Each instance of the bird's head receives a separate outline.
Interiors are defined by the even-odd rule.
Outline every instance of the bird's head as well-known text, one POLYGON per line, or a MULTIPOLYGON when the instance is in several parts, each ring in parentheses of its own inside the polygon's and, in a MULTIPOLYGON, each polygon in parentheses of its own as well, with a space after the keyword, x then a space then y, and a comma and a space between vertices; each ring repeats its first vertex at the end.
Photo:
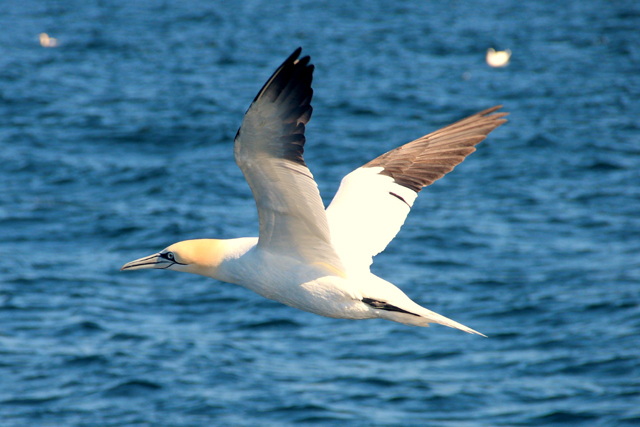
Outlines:
POLYGON ((208 276, 211 276, 218 268, 222 260, 222 241, 211 239, 199 239, 195 240, 189 240, 176 243, 155 254, 132 261, 124 265, 120 270, 157 269, 163 269, 186 272, 208 276))

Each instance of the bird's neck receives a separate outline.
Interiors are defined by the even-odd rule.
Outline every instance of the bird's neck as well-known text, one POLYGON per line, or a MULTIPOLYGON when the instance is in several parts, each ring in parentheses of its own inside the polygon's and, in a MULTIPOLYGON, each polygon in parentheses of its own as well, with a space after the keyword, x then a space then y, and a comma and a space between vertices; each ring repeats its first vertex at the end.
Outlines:
POLYGON ((188 265, 185 271, 191 273, 213 278, 219 280, 233 283, 233 279, 230 275, 229 266, 232 265, 248 251, 257 244, 257 238, 239 238, 237 239, 200 239, 180 242, 188 247, 188 265))

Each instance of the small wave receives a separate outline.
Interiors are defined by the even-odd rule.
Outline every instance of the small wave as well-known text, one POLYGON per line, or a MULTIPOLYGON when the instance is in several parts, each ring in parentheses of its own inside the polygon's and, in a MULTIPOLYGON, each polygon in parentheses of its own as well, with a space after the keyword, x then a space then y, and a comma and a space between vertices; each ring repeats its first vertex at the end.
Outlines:
POLYGON ((81 321, 67 326, 61 329, 59 333, 60 336, 72 335, 81 334, 91 334, 101 332, 103 332, 105 329, 97 323, 92 321, 81 321))
POLYGON ((392 387, 397 385, 398 383, 397 382, 381 378, 365 378, 358 381, 364 384, 380 387, 392 387))
POLYGON ((143 341, 147 339, 148 338, 142 335, 141 335, 126 333, 114 333, 110 338, 110 340, 115 341, 143 341))
POLYGON ((268 412, 275 412, 296 413, 322 412, 328 412, 328 409, 324 407, 311 404, 302 405, 297 404, 293 405, 275 408, 267 411, 268 412))
POLYGON ((340 425, 350 420, 352 418, 347 414, 337 414, 330 409, 325 407, 312 404, 307 404, 305 405, 295 405, 276 408, 266 411, 269 413, 280 414, 288 416, 293 416, 294 424, 302 424, 306 425, 311 424, 321 424, 340 425))
POLYGON ((435 260, 431 261, 428 261, 418 262, 415 264, 422 265, 423 265, 435 267, 465 267, 469 265, 467 264, 458 262, 451 260, 435 260))
POLYGON ((219 414, 223 412, 225 408, 224 405, 214 405, 210 403, 199 403, 190 408, 185 411, 187 414, 196 415, 203 415, 214 416, 219 414))
POLYGON ((162 388, 162 386, 153 382, 142 380, 134 380, 119 384, 106 390, 103 394, 107 397, 132 397, 145 396, 162 388))
POLYGON ((424 356, 423 359, 432 361, 441 360, 461 355, 463 353, 459 351, 435 351, 430 353, 429 353, 424 356))
POLYGON ((250 329, 266 330, 275 329, 296 329, 300 328, 300 324, 294 321, 287 319, 279 319, 275 320, 269 321, 264 322, 252 323, 244 325, 243 328, 250 329))
POLYGON ((347 421, 350 418, 345 418, 334 416, 308 416, 310 417, 305 417, 294 420, 297 423, 311 424, 330 423, 334 425, 347 421))
POLYGON ((604 172, 618 170, 623 170, 626 168, 625 167, 610 162, 602 161, 597 161, 586 167, 585 169, 595 171, 604 172))
POLYGON ((84 366, 96 364, 102 365, 108 363, 107 358, 101 355, 88 355, 86 356, 75 356, 68 359, 65 364, 69 366, 84 366))
POLYGON ((506 286, 504 285, 508 284, 503 281, 491 280, 492 279, 488 279, 484 280, 477 280, 472 282, 471 285, 475 285, 491 287, 506 286))
POLYGON ((31 397, 27 398, 22 398, 8 399, 0 402, 5 405, 24 405, 28 406, 33 405, 39 405, 53 401, 58 400, 62 398, 62 396, 54 395, 56 396, 31 397))
POLYGON ((558 411, 554 411, 544 415, 534 418, 531 425, 542 425, 546 426, 552 424, 576 425, 576 423, 592 420, 598 418, 598 416, 592 413, 586 412, 558 411))
POLYGON ((595 361, 591 360, 578 364, 570 364, 559 370, 560 373, 567 374, 584 374, 597 372, 609 376, 620 376, 630 374, 633 370, 636 363, 636 358, 632 357, 614 357, 604 360, 595 361))
POLYGON ((531 147, 538 148, 556 147, 558 144, 549 137, 545 135, 541 134, 537 134, 530 138, 526 142, 526 146, 531 147))
POLYGON ((504 310, 498 311, 490 314, 495 318, 512 317, 531 316, 539 314, 541 311, 539 307, 534 305, 526 305, 519 307, 515 307, 504 310))

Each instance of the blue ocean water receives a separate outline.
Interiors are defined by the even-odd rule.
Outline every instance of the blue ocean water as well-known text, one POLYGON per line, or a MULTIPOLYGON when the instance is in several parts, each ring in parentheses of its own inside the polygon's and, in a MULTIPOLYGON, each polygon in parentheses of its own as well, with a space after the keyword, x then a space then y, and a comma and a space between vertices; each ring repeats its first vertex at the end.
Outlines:
POLYGON ((635 1, 311 1, 51 1, 0 2, 0 426, 28 426, 638 426, 640 422, 640 4, 635 1), (374 262, 373 270, 423 305, 489 335, 487 339, 439 326, 414 328, 381 320, 353 321, 323 318, 266 300, 242 288, 195 276, 157 271, 119 273, 120 265, 181 240, 200 237, 230 238, 257 234, 257 216, 250 190, 233 160, 232 139, 251 100, 269 75, 299 45, 315 64, 313 118, 308 127, 305 157, 328 204, 344 174, 388 150, 487 107, 503 103, 511 121, 497 130, 457 169, 422 192, 398 238, 374 262), (513 51, 509 67, 491 69, 483 58, 488 47, 513 51), (58 40, 57 47, 42 48, 37 35, 44 32, 58 40))

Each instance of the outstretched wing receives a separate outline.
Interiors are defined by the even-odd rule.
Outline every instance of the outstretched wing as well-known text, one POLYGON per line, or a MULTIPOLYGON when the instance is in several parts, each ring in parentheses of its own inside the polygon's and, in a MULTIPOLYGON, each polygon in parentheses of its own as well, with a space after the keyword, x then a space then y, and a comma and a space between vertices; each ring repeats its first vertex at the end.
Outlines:
POLYGON ((327 210, 327 214, 335 248, 349 272, 368 271, 373 257, 382 251, 400 230, 420 190, 442 177, 465 159, 490 132, 508 120, 502 118, 509 113, 490 114, 502 107, 497 106, 476 114, 388 152, 352 172, 344 177, 337 193, 327 210))
POLYGON ((258 247, 264 250, 300 259, 310 263, 323 263, 342 272, 344 269, 332 246, 325 211, 317 185, 303 158, 305 139, 305 127, 312 114, 311 100, 313 93, 311 86, 313 69, 308 56, 298 59, 301 52, 299 47, 275 72, 260 91, 249 108, 235 139, 234 152, 236 162, 242 171, 253 193, 258 210, 260 227, 258 247))

